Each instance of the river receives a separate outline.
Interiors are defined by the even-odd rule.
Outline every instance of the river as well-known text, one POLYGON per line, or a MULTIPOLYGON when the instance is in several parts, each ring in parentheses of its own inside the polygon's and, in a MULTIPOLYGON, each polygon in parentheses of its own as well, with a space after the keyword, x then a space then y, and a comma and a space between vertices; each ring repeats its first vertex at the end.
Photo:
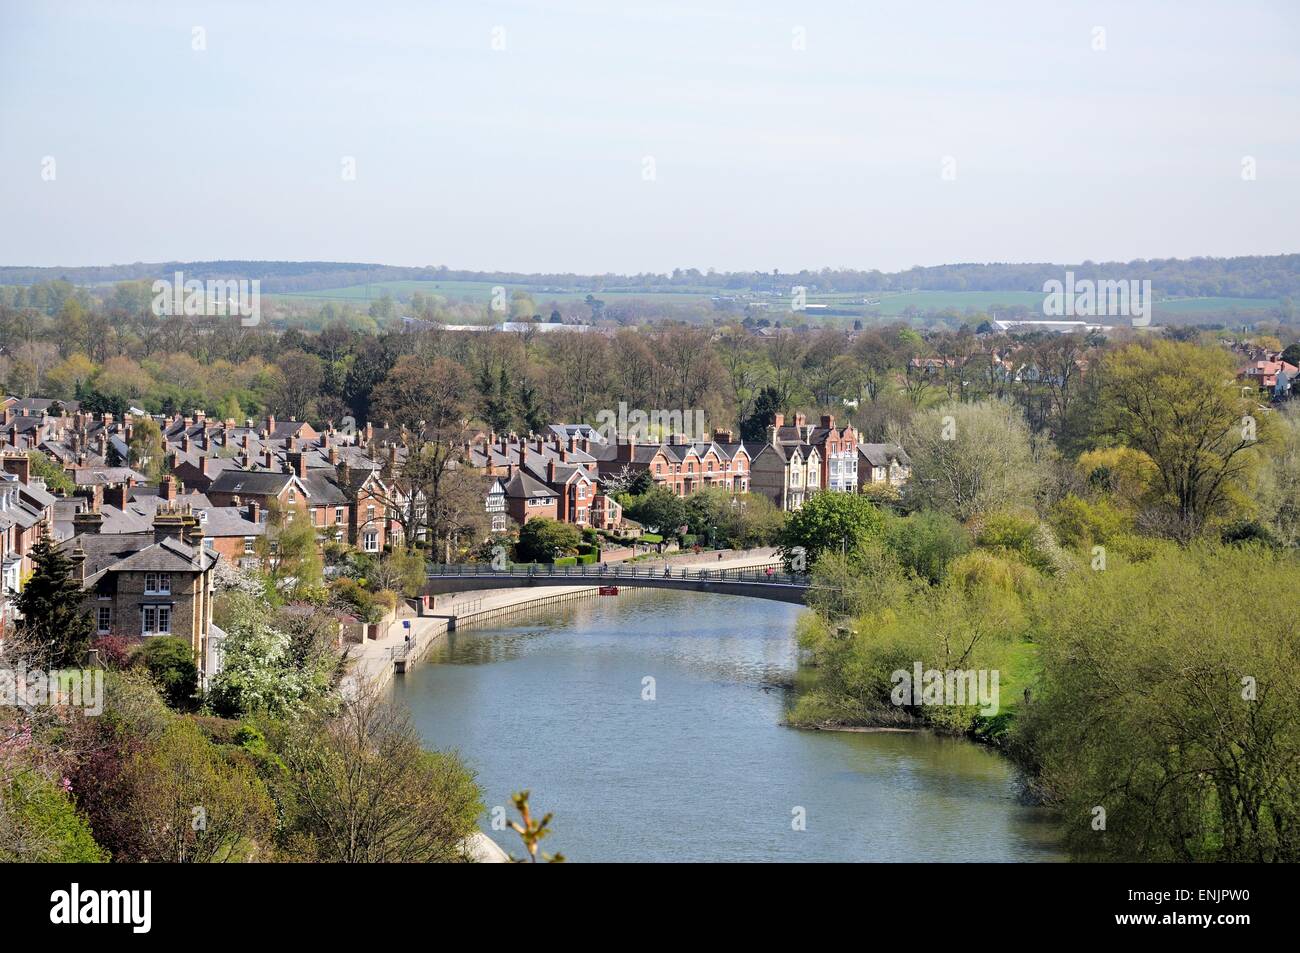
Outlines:
POLYGON ((782 725, 798 670, 794 631, 799 607, 740 597, 625 590, 622 595, 566 604, 450 635, 413 671, 394 680, 392 695, 407 704, 428 747, 458 749, 479 777, 487 806, 482 828, 508 851, 520 853, 516 834, 491 829, 491 808, 504 806, 513 818, 510 793, 528 787, 534 809, 556 814, 544 848, 576 861, 1057 861, 1052 825, 1042 810, 1018 803, 1015 771, 999 754, 965 741, 922 733, 854 733, 797 730, 782 725))

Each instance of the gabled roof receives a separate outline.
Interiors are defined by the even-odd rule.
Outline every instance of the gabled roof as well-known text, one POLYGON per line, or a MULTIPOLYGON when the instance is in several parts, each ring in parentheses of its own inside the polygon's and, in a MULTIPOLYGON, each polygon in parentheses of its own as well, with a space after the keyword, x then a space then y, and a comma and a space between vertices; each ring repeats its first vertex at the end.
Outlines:
POLYGON ((192 547, 175 539, 164 538, 106 567, 107 572, 143 571, 194 572, 209 569, 218 559, 216 554, 192 547))
POLYGON ((896 443, 859 443, 858 448, 859 455, 874 467, 888 467, 891 459, 896 459, 901 465, 911 467, 910 459, 902 448, 896 443))
POLYGON ((505 490, 507 498, 522 499, 538 499, 543 498, 552 499, 557 497, 557 493, 543 483, 522 470, 515 472, 505 485, 505 490))

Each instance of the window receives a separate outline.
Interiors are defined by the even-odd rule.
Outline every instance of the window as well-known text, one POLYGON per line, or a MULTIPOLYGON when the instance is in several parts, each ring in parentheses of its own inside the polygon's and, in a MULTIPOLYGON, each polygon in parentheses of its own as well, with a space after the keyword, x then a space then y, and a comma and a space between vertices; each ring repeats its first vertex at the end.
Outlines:
POLYGON ((148 594, 171 594, 171 574, 167 573, 151 573, 145 573, 145 592, 148 594))
POLYGON ((365 551, 370 552, 375 552, 379 550, 378 541, 378 534, 375 532, 366 532, 363 538, 365 551))
POLYGON ((246 536, 244 539, 244 547, 243 551, 245 555, 251 555, 255 553, 255 537, 251 536, 246 536))
POLYGON ((335 520, 336 524, 341 525, 344 523, 344 507, 335 507, 335 520))
POLYGON ((373 522, 375 518, 376 507, 373 505, 369 505, 367 508, 367 522, 373 522))
POLYGON ((108 633, 111 628, 112 609, 108 606, 99 606, 97 612, 97 634, 103 634, 108 633))
POLYGON ((171 631, 170 626, 171 606, 142 606, 142 618, 141 635, 152 635, 167 634, 171 631))
POLYGON ((296 504, 296 494, 294 489, 290 487, 287 494, 287 502, 290 504, 296 504))

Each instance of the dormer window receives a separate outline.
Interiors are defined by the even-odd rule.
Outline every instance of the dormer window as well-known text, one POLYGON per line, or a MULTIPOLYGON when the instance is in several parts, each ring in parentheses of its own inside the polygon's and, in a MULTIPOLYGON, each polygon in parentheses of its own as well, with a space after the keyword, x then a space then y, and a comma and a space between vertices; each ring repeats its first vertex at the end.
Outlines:
POLYGON ((151 595, 169 595, 171 592, 171 573, 154 573, 150 572, 145 574, 145 593, 151 595))

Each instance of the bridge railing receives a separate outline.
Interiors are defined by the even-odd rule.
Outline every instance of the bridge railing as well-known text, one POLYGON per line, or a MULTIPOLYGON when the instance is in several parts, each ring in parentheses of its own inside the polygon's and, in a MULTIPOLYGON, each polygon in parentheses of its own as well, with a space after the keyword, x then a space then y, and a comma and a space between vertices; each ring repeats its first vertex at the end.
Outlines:
POLYGON ((522 578, 552 577, 556 576, 589 579, 594 582, 603 581, 649 579, 673 579, 687 581, 714 581, 806 586, 810 583, 807 575, 787 573, 772 566, 748 568, 695 569, 612 564, 597 564, 576 566, 547 564, 509 565, 498 570, 485 563, 466 563, 462 564, 429 564, 428 578, 463 576, 481 579, 501 577, 522 578))

